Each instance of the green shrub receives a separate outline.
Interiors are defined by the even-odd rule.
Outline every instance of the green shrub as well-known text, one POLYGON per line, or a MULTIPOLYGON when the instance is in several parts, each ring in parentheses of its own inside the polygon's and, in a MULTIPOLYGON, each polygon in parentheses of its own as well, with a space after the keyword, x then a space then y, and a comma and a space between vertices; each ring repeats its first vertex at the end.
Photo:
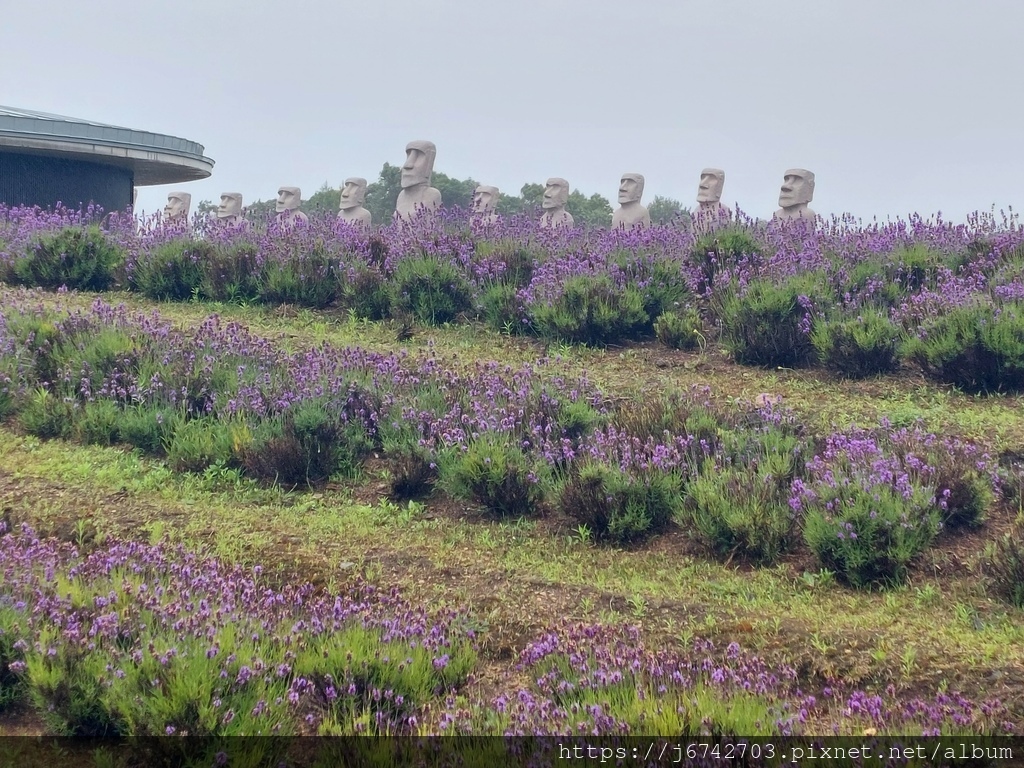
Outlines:
POLYGON ((940 526, 939 512, 934 502, 933 489, 916 487, 910 499, 905 499, 890 486, 876 485, 869 489, 852 484, 820 497, 807 511, 804 524, 804 539, 822 565, 853 586, 859 587, 900 583, 905 577, 909 563, 933 543, 940 526))
POLYGON ((665 312, 657 316, 654 325, 654 331, 658 340, 670 348, 688 350, 706 346, 706 338, 703 331, 703 322, 698 311, 690 306, 682 309, 665 312))
POLYGON ((426 450, 418 446, 410 445, 395 448, 387 451, 390 461, 391 477, 389 495, 391 499, 400 501, 423 498, 432 492, 438 480, 438 468, 436 463, 426 450))
POLYGON ((641 539, 664 529, 672 519, 680 505, 681 481, 677 475, 658 472, 645 473, 636 479, 618 468, 588 460, 575 470, 562 486, 559 498, 560 509, 568 516, 588 528, 597 539, 625 543, 641 539))
POLYGON ((517 518, 530 515, 537 511, 543 495, 541 485, 526 456, 504 436, 486 435, 470 445, 467 450, 450 456, 444 464, 442 476, 453 495, 469 498, 482 505, 489 514, 502 518, 517 518))
POLYGON ((609 276, 572 276, 563 283, 561 292, 554 300, 537 302, 529 309, 533 327, 542 336, 577 343, 603 345, 637 337, 651 321, 644 309, 644 296, 634 287, 617 288, 609 276))
POLYGON ((230 425, 222 421, 205 417, 186 421, 177 425, 167 447, 168 462, 173 470, 180 472, 202 472, 208 467, 216 465, 225 466, 230 464, 234 455, 232 430, 230 425))
POLYGON ((108 446, 118 443, 120 438, 119 429, 120 418, 119 409, 113 401, 106 399, 102 399, 87 403, 78 411, 75 419, 73 431, 76 439, 85 444, 94 444, 108 446))
POLYGON ((214 256, 215 248, 211 243, 187 239, 170 241, 157 245, 147 254, 141 256, 134 265, 131 277, 132 286, 147 297, 157 300, 186 301, 198 296, 203 282, 206 265, 214 256))
POLYGON ((256 245, 248 243, 215 246, 206 262, 199 265, 202 273, 199 289, 204 298, 216 301, 243 303, 254 301, 259 297, 260 287, 263 278, 256 245))
POLYGON ((291 304, 304 307, 321 308, 329 306, 341 296, 343 287, 335 266, 335 260, 321 247, 310 253, 287 259, 276 259, 264 265, 259 293, 260 301, 270 304, 291 304))
POLYGON ((58 288, 63 285, 73 290, 92 291, 104 291, 111 286, 115 269, 123 264, 125 256, 123 249, 108 240, 102 229, 94 224, 87 227, 68 227, 60 230, 39 235, 27 248, 25 255, 17 259, 14 265, 14 272, 17 279, 26 285, 47 288, 58 288))
POLYGON ((781 285, 776 285, 764 280, 753 281, 744 294, 733 293, 727 296, 722 305, 721 316, 725 344, 738 363, 747 365, 797 367, 814 361, 815 351, 810 336, 812 315, 820 289, 816 279, 794 278, 781 285))
POLYGON ((390 316, 391 310, 391 297, 387 282, 379 270, 374 267, 367 267, 359 270, 349 285, 347 303, 357 317, 375 321, 380 321, 390 316))
POLYGON ((848 378, 861 378, 891 372, 899 367, 900 330, 882 311, 866 310, 855 318, 836 320, 820 320, 814 324, 811 339, 821 361, 825 366, 848 378))
POLYGON ((997 597, 1019 608, 1024 609, 1024 538, 1018 530, 1005 535, 988 548, 984 562, 984 566, 989 582, 989 589, 997 597))
POLYGON ((373 444, 362 423, 356 420, 345 421, 341 410, 324 401, 308 400, 293 405, 282 415, 259 425, 241 451, 242 463, 247 472, 260 479, 272 481, 287 487, 303 485, 314 486, 327 480, 336 473, 353 474, 373 444))
POLYGON ((905 356, 920 365, 929 376, 971 392, 1018 391, 1024 388, 1024 318, 1016 306, 996 307, 976 304, 955 308, 943 315, 923 324, 917 337, 908 341, 905 347, 905 356))
POLYGON ((509 283, 500 283, 490 286, 484 290, 481 296, 482 311, 485 323, 494 330, 512 333, 518 333, 524 330, 523 310, 516 285, 509 283))
POLYGON ((154 455, 163 455, 182 419, 176 412, 144 405, 137 405, 118 410, 117 414, 118 418, 116 429, 120 440, 137 448, 146 453, 154 455))
POLYGON ((19 420, 22 426, 28 433, 44 438, 65 438, 71 436, 75 412, 73 404, 43 388, 39 388, 28 397, 19 414, 19 420))
POLYGON ((596 427, 606 421, 606 417, 590 404, 584 400, 567 401, 560 407, 555 418, 558 426, 565 431, 567 437, 572 440, 576 440, 590 433, 596 427))
POLYGON ((772 474, 773 464, 766 460, 756 469, 734 466, 718 468, 709 460, 700 474, 689 484, 685 519, 693 525, 707 545, 720 554, 730 557, 737 554, 761 564, 771 563, 790 547, 795 524, 793 511, 779 492, 779 479, 772 474))
POLYGON ((455 320, 458 315, 472 309, 473 299, 470 287, 458 269, 452 264, 430 256, 403 259, 397 266, 392 277, 392 305, 397 312, 409 314, 421 322, 434 325, 440 325, 455 320))

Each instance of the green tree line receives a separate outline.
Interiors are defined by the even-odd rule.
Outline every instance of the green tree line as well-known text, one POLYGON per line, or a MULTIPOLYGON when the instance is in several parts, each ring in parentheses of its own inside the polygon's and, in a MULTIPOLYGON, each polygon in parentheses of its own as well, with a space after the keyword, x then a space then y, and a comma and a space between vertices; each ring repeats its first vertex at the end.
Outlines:
MULTIPOLYGON (((401 166, 385 163, 376 181, 369 184, 364 205, 371 213, 375 224, 381 224, 391 221, 401 187, 401 166)), ((609 226, 613 209, 608 199, 599 194, 587 196, 578 189, 571 191, 566 207, 576 223, 591 226, 609 226)), ((480 183, 470 178, 459 180, 435 170, 431 178, 431 185, 440 191, 443 204, 447 207, 460 207, 467 210, 471 207, 474 191, 480 183)), ((545 187, 543 183, 527 183, 522 186, 519 195, 500 194, 497 212, 504 216, 535 213, 539 216, 545 187)), ((689 219, 689 213, 678 200, 656 195, 648 207, 653 224, 686 223, 689 219)), ((340 187, 331 187, 326 181, 323 186, 302 203, 302 210, 311 215, 326 212, 336 213, 340 203, 340 187)), ((247 206, 248 215, 258 219, 275 211, 275 199, 253 202, 247 206)), ((204 199, 198 206, 198 213, 209 213, 216 210, 216 204, 204 199)))

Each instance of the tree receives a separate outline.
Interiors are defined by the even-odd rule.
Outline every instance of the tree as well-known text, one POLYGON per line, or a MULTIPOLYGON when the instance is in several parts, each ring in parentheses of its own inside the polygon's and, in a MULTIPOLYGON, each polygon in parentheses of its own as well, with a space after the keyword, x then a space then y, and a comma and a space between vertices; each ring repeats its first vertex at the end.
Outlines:
POLYGON ((441 192, 442 204, 445 208, 459 207, 465 210, 471 210, 474 193, 478 183, 470 178, 460 181, 439 172, 433 172, 430 184, 441 192))
POLYGON ((208 199, 204 199, 197 204, 196 213, 203 215, 207 215, 215 213, 217 210, 218 206, 208 199))
POLYGON ((372 220, 375 225, 383 225, 388 223, 392 220, 396 206, 398 196, 401 190, 401 167, 385 163, 383 166, 377 181, 368 185, 364 207, 371 212, 372 220))
POLYGON ((573 217, 576 226, 584 225, 590 227, 610 227, 612 209, 610 202, 599 194, 594 194, 588 198, 578 190, 574 190, 569 196, 566 209, 573 217))
POLYGON ((327 213, 336 215, 339 210, 341 189, 333 188, 325 181, 319 190, 311 196, 308 200, 304 202, 302 208, 304 212, 311 216, 315 214, 320 215, 327 213))
POLYGON ((656 225, 676 224, 682 226, 688 226, 690 222, 690 214, 679 201, 661 196, 655 196, 653 202, 647 207, 652 223, 656 225))

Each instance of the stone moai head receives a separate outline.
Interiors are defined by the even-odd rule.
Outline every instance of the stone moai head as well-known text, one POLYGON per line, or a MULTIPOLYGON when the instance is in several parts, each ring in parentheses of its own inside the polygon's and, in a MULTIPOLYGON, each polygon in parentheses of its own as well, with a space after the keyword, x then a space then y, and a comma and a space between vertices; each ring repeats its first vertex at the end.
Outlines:
POLYGON ((475 189, 473 197, 473 212, 480 214, 489 214, 495 212, 499 197, 499 191, 497 187, 481 185, 475 189))
POLYGON ((365 200, 367 185, 367 181, 365 178, 353 177, 345 180, 340 197, 340 210, 345 210, 355 208, 362 206, 365 200))
POLYGON ((706 168, 701 171, 697 199, 699 203, 705 204, 718 203, 721 198, 724 186, 725 178, 725 173, 722 169, 706 168))
POLYGON ((544 192, 542 206, 545 209, 554 209, 563 208, 567 203, 569 195, 569 185, 568 181, 562 178, 554 177, 547 180, 544 192))
POLYGON ((784 175, 784 181, 780 191, 779 204, 781 208, 790 208, 796 206, 809 204, 813 198, 815 179, 813 172, 803 169, 788 169, 784 175))
POLYGON ((168 194, 168 202, 164 209, 164 216, 169 220, 188 219, 191 200, 191 194, 186 192, 176 191, 168 194))
POLYGON ((434 143, 427 141, 411 141, 406 148, 406 161, 402 167, 401 180, 401 185, 403 189, 415 186, 430 184, 434 161, 436 156, 436 147, 434 143))
POLYGON ((297 210, 301 204, 301 190, 297 187, 291 187, 283 186, 279 188, 276 206, 276 213, 282 213, 297 210))
POLYGON ((618 201, 620 204, 639 203, 642 197, 645 183, 644 177, 640 174, 634 173, 623 173, 621 179, 619 188, 618 201))
POLYGON ((236 217, 240 216, 242 211, 242 194, 235 192, 222 193, 217 211, 217 218, 222 219, 236 217))

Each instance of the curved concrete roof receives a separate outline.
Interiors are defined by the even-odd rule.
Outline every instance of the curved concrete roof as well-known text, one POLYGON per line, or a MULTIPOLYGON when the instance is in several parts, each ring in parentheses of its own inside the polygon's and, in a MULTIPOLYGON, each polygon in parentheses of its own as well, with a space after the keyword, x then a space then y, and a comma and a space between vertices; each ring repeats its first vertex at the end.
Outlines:
POLYGON ((205 179, 211 175, 214 161, 203 155, 204 147, 198 143, 176 137, 97 123, 85 120, 0 106, 0 150, 73 159, 128 168, 133 172, 136 186, 159 185, 205 179))

